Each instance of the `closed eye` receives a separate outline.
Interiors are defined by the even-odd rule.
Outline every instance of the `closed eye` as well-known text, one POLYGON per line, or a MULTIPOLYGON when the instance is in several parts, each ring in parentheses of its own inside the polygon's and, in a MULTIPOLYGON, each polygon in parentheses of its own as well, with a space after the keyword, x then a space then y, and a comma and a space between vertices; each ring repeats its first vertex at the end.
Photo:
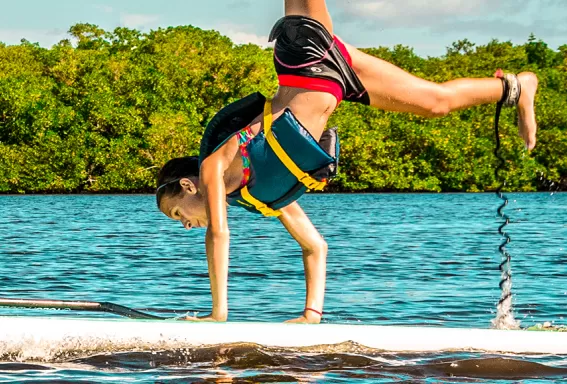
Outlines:
POLYGON ((173 220, 181 220, 181 216, 179 210, 180 209, 176 209, 171 211, 170 216, 173 220))

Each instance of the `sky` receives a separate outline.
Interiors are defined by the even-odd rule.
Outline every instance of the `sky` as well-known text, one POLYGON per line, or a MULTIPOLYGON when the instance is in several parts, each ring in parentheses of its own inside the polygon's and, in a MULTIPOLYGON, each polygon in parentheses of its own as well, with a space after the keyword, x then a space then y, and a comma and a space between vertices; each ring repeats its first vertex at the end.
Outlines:
MULTIPOLYGON (((334 32, 344 40, 357 47, 370 47, 402 45, 412 47, 419 56, 442 56, 451 43, 465 38, 478 45, 484 45, 492 39, 520 44, 525 43, 532 32, 554 49, 567 43, 567 0, 326 0, 334 25, 334 32)), ((71 25, 82 22, 95 24, 107 30, 120 26, 147 31, 161 27, 191 25, 204 29, 214 29, 229 37, 236 43, 254 43, 266 47, 268 34, 274 22, 283 15, 283 0, 277 0, 82 0, 0 0, 0 41, 9 44, 18 44, 22 38, 48 47, 68 36, 67 31, 71 25)))

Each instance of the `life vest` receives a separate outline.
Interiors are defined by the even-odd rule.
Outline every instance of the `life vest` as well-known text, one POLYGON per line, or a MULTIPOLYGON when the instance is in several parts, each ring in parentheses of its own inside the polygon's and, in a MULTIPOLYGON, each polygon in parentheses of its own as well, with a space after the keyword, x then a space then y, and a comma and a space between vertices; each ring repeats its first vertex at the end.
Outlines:
POLYGON ((295 201, 308 190, 322 190, 331 179, 336 176, 338 166, 339 142, 336 128, 326 130, 318 143, 295 117, 290 109, 286 109, 276 120, 272 122, 271 102, 258 92, 233 103, 222 109, 210 122, 203 136, 201 144, 200 158, 201 162, 239 131, 251 123, 263 110, 264 122, 264 129, 249 142, 246 147, 250 160, 250 178, 247 185, 227 195, 228 204, 242 207, 250 211, 268 216, 281 216, 280 209, 295 201))

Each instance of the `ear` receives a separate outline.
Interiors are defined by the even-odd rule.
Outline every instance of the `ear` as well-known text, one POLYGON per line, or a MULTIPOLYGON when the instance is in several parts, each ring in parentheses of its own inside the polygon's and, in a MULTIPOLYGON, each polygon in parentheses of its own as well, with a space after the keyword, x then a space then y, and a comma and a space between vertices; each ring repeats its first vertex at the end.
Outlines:
POLYGON ((198 190, 197 185, 197 180, 193 180, 189 178, 183 178, 179 180, 179 182, 183 189, 186 190, 189 194, 194 195, 196 194, 198 190))

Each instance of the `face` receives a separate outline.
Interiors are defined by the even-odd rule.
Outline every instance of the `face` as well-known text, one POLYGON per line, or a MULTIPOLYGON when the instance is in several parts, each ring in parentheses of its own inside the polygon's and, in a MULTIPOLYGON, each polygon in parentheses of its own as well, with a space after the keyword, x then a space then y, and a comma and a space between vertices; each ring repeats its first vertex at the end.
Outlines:
POLYGON ((164 195, 161 200, 160 209, 165 215, 174 220, 180 221, 184 228, 189 230, 194 227, 206 227, 208 223, 205 206, 203 198, 198 191, 195 184, 189 179, 182 179, 180 182, 183 188, 182 192, 176 196, 164 195))

